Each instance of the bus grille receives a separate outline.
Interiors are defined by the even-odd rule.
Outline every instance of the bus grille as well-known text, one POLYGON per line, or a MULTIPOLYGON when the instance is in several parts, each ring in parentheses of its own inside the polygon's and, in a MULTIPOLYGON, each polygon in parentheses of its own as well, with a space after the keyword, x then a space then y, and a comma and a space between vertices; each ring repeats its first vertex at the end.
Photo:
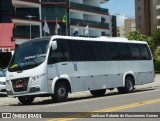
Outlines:
POLYGON ((13 88, 14 92, 28 91, 27 90, 29 79, 30 78, 19 78, 21 79, 16 79, 11 81, 12 83, 13 88))

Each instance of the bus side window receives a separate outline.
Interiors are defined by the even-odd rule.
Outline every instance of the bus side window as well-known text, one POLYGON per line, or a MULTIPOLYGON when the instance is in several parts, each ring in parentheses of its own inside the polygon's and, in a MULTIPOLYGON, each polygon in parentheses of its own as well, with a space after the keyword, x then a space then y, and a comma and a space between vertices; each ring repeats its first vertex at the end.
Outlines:
POLYGON ((117 43, 120 51, 120 53, 122 60, 131 60, 131 54, 127 43, 117 43))
POLYGON ((119 51, 117 44, 118 43, 112 42, 107 42, 106 44, 108 49, 110 60, 114 61, 115 60, 121 60, 120 54, 119 51))
POLYGON ((96 60, 99 61, 104 61, 108 60, 109 57, 108 56, 107 48, 106 47, 105 42, 99 42, 95 41, 94 43, 93 41, 94 50, 95 48, 96 60))
POLYGON ((151 58, 150 53, 149 55, 149 51, 147 45, 141 44, 138 45, 140 52, 142 61, 143 60, 150 60, 151 58))
POLYGON ((79 47, 80 45, 80 50, 82 54, 83 61, 95 61, 95 55, 93 45, 91 41, 78 41, 79 47))
POLYGON ((58 40, 57 41, 57 49, 53 51, 51 50, 53 49, 50 50, 49 61, 48 60, 49 64, 53 64, 59 62, 69 61, 69 55, 66 47, 65 40, 64 41, 58 40))
POLYGON ((73 61, 81 61, 82 59, 80 51, 78 44, 79 43, 75 40, 68 40, 67 43, 68 48, 69 52, 70 60, 73 61))
POLYGON ((131 50, 132 59, 135 60, 140 60, 140 54, 137 44, 129 44, 130 52, 131 50))

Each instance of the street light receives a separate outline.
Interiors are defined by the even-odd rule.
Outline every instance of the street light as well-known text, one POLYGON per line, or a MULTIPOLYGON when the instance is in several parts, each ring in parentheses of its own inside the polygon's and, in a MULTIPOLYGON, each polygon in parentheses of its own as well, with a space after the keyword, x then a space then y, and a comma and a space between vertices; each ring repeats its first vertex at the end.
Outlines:
POLYGON ((30 22, 30 40, 31 38, 31 19, 36 17, 37 16, 33 16, 29 15, 25 17, 29 18, 30 22))

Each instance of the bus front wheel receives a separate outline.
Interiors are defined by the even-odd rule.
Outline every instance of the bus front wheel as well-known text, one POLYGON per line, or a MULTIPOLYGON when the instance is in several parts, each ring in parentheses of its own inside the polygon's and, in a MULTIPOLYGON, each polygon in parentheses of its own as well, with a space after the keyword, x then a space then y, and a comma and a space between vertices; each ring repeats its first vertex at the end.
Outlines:
POLYGON ((106 89, 102 89, 100 90, 91 90, 90 93, 94 96, 96 97, 105 95, 106 89))
POLYGON ((34 97, 18 97, 18 99, 22 104, 27 105, 31 104, 34 100, 34 97))
POLYGON ((66 85, 66 83, 62 82, 58 82, 55 87, 55 91, 53 95, 51 96, 53 101, 56 102, 61 102, 66 101, 66 100, 68 96, 68 89, 66 85))
POLYGON ((126 93, 133 92, 134 88, 134 81, 132 77, 128 76, 127 78, 126 76, 125 83, 125 87, 119 87, 117 88, 120 94, 121 93, 126 93))

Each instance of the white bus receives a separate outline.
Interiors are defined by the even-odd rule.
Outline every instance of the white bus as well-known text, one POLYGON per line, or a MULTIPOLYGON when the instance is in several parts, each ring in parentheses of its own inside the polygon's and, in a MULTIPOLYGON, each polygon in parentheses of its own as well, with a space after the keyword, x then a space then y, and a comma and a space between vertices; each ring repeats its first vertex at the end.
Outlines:
POLYGON ((58 102, 65 101, 67 98, 69 93, 85 91, 90 91, 93 96, 103 96, 107 89, 112 89, 117 88, 120 93, 132 92, 135 85, 145 84, 154 81, 154 74, 153 59, 149 48, 147 42, 135 41, 130 41, 124 38, 109 38, 105 37, 93 38, 76 37, 62 36, 54 36, 48 37, 34 39, 26 42, 20 45, 16 50, 9 64, 6 75, 6 83, 8 96, 13 97, 18 97, 19 101, 23 104, 28 104, 32 103, 35 97, 44 96, 51 96, 53 100, 58 102))

